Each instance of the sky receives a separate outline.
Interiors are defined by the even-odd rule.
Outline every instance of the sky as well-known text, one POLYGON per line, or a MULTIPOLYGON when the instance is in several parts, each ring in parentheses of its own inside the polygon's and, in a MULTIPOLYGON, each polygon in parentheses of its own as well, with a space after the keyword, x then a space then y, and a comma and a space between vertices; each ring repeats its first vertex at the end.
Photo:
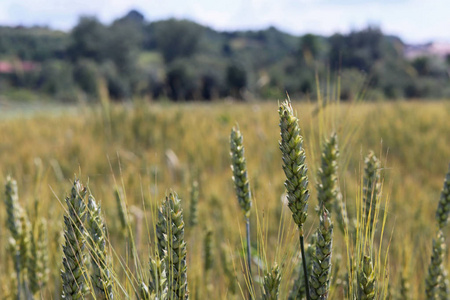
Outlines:
POLYGON ((431 41, 450 42, 450 0, 227 0, 112 0, 0 0, 0 25, 47 25, 54 29, 69 30, 76 24, 80 15, 96 15, 103 23, 109 23, 115 19, 122 16, 132 9, 136 9, 142 13, 149 22, 173 17, 189 19, 218 30, 262 29, 273 26, 290 33, 298 35, 306 33, 329 35, 337 32, 344 33, 371 25, 379 26, 387 34, 397 35, 409 43, 423 43, 431 41))

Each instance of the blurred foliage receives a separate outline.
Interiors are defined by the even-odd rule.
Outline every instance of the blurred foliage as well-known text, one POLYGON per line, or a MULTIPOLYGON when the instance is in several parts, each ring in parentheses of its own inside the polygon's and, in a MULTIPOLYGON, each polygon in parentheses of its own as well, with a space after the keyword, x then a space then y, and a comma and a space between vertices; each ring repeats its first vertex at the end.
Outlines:
POLYGON ((138 11, 133 11, 107 25, 102 23, 95 17, 83 16, 68 34, 43 27, 0 27, 0 61, 11 65, 12 70, 0 72, 0 90, 4 95, 7 89, 26 89, 43 93, 60 99, 60 89, 74 93, 73 100, 82 95, 91 101, 97 98, 99 77, 106 81, 110 97, 117 100, 130 99, 134 96, 156 99, 189 100, 210 100, 229 96, 240 99, 283 97, 286 91, 294 98, 314 98, 317 94, 318 78, 332 84, 342 81, 344 85, 340 97, 345 100, 355 99, 363 92, 368 100, 410 98, 444 98, 450 96, 449 81, 450 58, 430 57, 417 57, 409 60, 404 56, 405 44, 397 37, 385 35, 378 27, 370 27, 345 34, 335 34, 329 37, 308 34, 298 37, 280 31, 274 27, 256 31, 219 32, 191 21, 172 19, 150 22, 138 11), (22 62, 33 62, 35 67, 27 71, 17 67, 22 62), (62 83, 53 82, 60 76, 62 83))

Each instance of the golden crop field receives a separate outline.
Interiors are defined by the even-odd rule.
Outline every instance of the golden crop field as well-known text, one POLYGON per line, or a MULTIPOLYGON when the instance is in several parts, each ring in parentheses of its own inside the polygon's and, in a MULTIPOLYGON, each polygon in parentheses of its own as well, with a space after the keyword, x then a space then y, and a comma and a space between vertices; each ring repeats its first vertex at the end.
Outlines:
MULTIPOLYGON (((165 198, 176 193, 181 200, 184 237, 179 243, 186 243, 187 285, 190 299, 290 299, 293 287, 299 284, 300 256, 299 231, 286 204, 282 154, 280 150, 279 102, 252 103, 172 104, 135 103, 126 105, 105 104, 101 107, 84 107, 48 114, 41 112, 23 117, 0 119, 0 175, 2 201, 0 214, 0 299, 17 299, 18 290, 23 299, 59 299, 68 292, 61 278, 61 272, 68 274, 63 264, 63 247, 67 242, 75 221, 64 223, 64 218, 71 210, 64 199, 70 197, 75 178, 79 179, 100 205, 106 228, 104 232, 106 268, 110 277, 109 294, 102 298, 95 278, 85 275, 88 299, 158 299, 152 289, 149 260, 158 254, 158 208, 165 198), (246 219, 236 197, 232 176, 230 152, 230 132, 236 125, 243 136, 252 204, 249 213, 252 279, 247 277, 246 219), (7 183, 9 176, 17 181, 19 209, 9 209, 7 183), (271 298, 268 291, 278 279, 277 274, 265 277, 276 262, 282 280, 271 298), (21 234, 13 235, 9 229, 18 224, 21 234), (18 221, 11 225, 11 215, 18 221)), ((337 182, 349 219, 345 230, 339 229, 336 211, 329 214, 334 225, 328 295, 332 299, 352 298, 357 295, 359 299, 425 299, 426 291, 440 293, 443 283, 435 287, 426 278, 439 226, 435 216, 450 161, 450 101, 417 102, 330 104, 321 108, 314 104, 293 101, 292 106, 298 117, 304 144, 309 182, 308 216, 303 227, 306 245, 314 242, 312 237, 321 223, 315 208, 319 206, 317 185, 320 180, 321 150, 325 139, 336 131, 339 150, 337 182), (374 198, 377 223, 372 226, 364 216, 365 158, 371 149, 380 162, 380 195, 374 198), (360 290, 365 281, 373 284, 373 294, 363 298, 360 290), (365 265, 364 256, 372 260, 365 265)), ((86 262, 80 263, 81 273, 88 274, 100 264, 89 256, 100 247, 91 244, 92 237, 85 233, 86 262)), ((448 252, 441 247, 443 261, 436 278, 444 278, 444 268, 449 269, 448 252)), ((445 245, 450 243, 448 225, 442 229, 445 245)), ((180 299, 185 297, 169 293, 168 299, 180 299)), ((306 251, 312 254, 316 249, 312 247, 306 251)))

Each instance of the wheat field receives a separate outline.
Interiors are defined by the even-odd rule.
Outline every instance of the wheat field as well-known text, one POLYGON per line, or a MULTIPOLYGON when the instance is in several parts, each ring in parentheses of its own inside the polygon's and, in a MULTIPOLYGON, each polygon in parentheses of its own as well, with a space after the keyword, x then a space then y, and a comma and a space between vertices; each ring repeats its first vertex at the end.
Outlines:
MULTIPOLYGON (((60 299, 65 285, 60 272, 67 269, 63 263, 64 245, 71 227, 64 223, 64 216, 71 213, 67 200, 73 192, 75 178, 79 179, 96 201, 82 198, 77 187, 73 199, 88 206, 86 218, 92 222, 92 206, 100 205, 99 215, 106 225, 95 229, 104 233, 104 246, 96 245, 86 238, 86 257, 103 247, 108 263, 100 263, 94 259, 86 265, 86 270, 105 265, 111 285, 107 296, 97 293, 94 279, 87 276, 88 299, 157 299, 144 294, 157 270, 158 249, 159 229, 163 228, 158 213, 164 211, 176 221, 182 209, 183 242, 186 248, 187 287, 190 299, 288 299, 295 285, 300 261, 299 230, 286 203, 282 154, 280 150, 279 102, 184 104, 145 103, 140 101, 123 105, 106 102, 100 107, 82 106, 50 113, 43 111, 24 117, 0 118, 0 176, 2 198, 8 198, 8 180, 17 180, 18 201, 24 213, 20 213, 21 232, 31 232, 31 239, 41 243, 24 247, 43 258, 36 262, 31 258, 21 263, 30 265, 17 274, 17 249, 22 249, 7 225, 9 221, 8 200, 0 202, 0 299, 17 299, 18 289, 23 299, 60 299), (244 214, 236 196, 232 176, 230 152, 230 133, 234 126, 242 133, 252 204, 249 214, 244 214), (40 280, 34 292, 30 292, 36 267, 40 280), (246 240, 246 215, 250 226, 250 249, 246 240), (248 252, 251 258, 252 277, 248 277, 248 252)), ((337 216, 332 212, 331 219, 334 224, 331 263, 327 295, 329 299, 342 299, 358 295, 358 299, 411 299, 424 299, 430 285, 426 280, 434 240, 439 227, 445 237, 450 230, 434 220, 450 159, 450 101, 432 102, 345 103, 316 104, 301 102, 292 103, 301 131, 308 169, 309 193, 308 217, 302 226, 307 245, 319 226, 326 237, 328 215, 316 214, 321 155, 325 140, 335 131, 340 152, 336 181, 351 223, 346 230, 339 230, 337 216), (379 221, 377 229, 371 229, 364 215, 365 158, 371 150, 380 162, 380 199, 374 210, 379 221), (373 298, 365 298, 352 287, 361 287, 362 275, 370 283, 372 272, 377 281, 373 298), (353 264, 358 253, 367 274, 354 274, 353 264), (365 248, 373 260, 364 265, 365 248)), ((181 287, 175 286, 172 278, 166 278, 169 290, 179 289, 166 299, 180 299, 181 287)), ((449 254, 444 249, 442 265, 448 269, 449 254)), ((177 238, 177 232, 163 232, 177 238)))

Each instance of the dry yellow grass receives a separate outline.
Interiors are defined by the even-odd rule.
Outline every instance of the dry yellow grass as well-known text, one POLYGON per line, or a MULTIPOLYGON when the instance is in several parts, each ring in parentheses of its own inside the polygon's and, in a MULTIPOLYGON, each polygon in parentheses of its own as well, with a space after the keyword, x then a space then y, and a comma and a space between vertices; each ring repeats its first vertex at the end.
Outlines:
MULTIPOLYGON (((209 271, 215 291, 223 299, 231 299, 228 281, 219 263, 223 243, 233 250, 226 254, 234 258, 234 267, 244 291, 243 264, 238 258, 245 229, 245 220, 236 217, 242 214, 235 198, 230 168, 229 147, 229 131, 238 122, 245 139, 247 165, 255 204, 252 216, 252 244, 265 262, 286 257, 297 238, 289 219, 289 213, 281 202, 284 178, 278 144, 279 136, 277 102, 247 104, 225 103, 218 104, 148 105, 112 106, 107 118, 101 109, 81 108, 66 115, 62 111, 50 116, 40 114, 26 118, 17 117, 0 121, 0 182, 4 182, 9 173, 18 181, 20 202, 34 221, 37 216, 48 219, 51 262, 61 262, 63 199, 69 190, 75 173, 86 182, 101 205, 109 231, 109 241, 118 255, 114 257, 116 277, 124 278, 124 271, 118 262, 119 257, 127 260, 127 247, 123 242, 114 195, 114 185, 122 186, 125 190, 127 207, 142 266, 146 271, 149 249, 154 249, 152 224, 155 205, 172 189, 177 191, 187 215, 189 208, 189 191, 193 176, 199 175, 200 194, 198 208, 199 228, 210 226, 213 231, 216 267, 209 271), (284 233, 282 246, 277 247, 280 227, 284 233), (42 176, 37 179, 38 164, 42 164, 42 176), (279 227, 281 218, 288 225, 279 227)), ((450 159, 450 102, 418 102, 414 103, 389 103, 330 106, 318 115, 316 105, 294 102, 305 141, 311 187, 315 182, 320 156, 319 141, 335 128, 340 140, 340 186, 350 213, 355 211, 354 204, 361 179, 362 159, 371 148, 383 162, 385 178, 383 193, 391 198, 384 239, 391 240, 389 266, 392 290, 399 289, 400 261, 410 262, 412 292, 419 299, 423 294, 425 272, 431 252, 431 237, 435 230, 434 217, 444 176, 450 159)), ((206 295, 206 285, 199 284, 203 268, 199 230, 187 227, 188 275, 191 295, 206 295)), ((0 250, 0 265, 3 271, 0 275, 0 299, 10 294, 13 266, 3 245, 0 250)), ((52 266, 51 279, 43 294, 45 299, 59 297, 60 285, 59 267, 52 266)), ((319 220, 312 211, 317 202, 316 190, 312 188, 310 215, 305 226, 305 233, 315 230, 319 220)), ((6 212, 0 209, 0 245, 7 244, 8 233, 4 224, 6 212)), ((345 257, 345 242, 337 233, 334 246, 345 257)), ((281 283, 280 298, 285 298, 289 291, 290 283, 281 283)), ((235 298, 242 298, 241 294, 239 288, 235 298)), ((123 283, 125 289, 132 289, 129 285, 123 283)))

